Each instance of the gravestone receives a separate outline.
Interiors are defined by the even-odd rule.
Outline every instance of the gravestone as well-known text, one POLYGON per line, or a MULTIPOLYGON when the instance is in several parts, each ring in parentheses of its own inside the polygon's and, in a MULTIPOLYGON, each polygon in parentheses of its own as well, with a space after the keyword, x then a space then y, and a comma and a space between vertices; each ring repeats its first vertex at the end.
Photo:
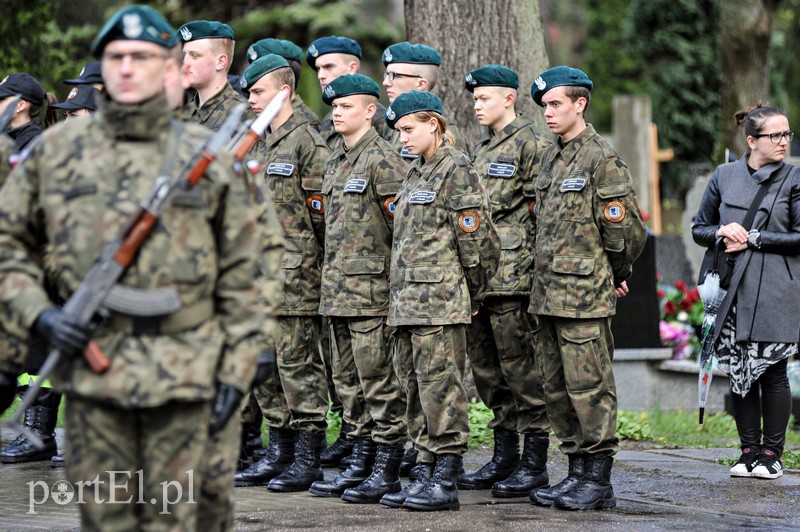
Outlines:
POLYGON ((696 284, 703 256, 705 252, 705 248, 695 243, 692 237, 691 230, 694 217, 698 210, 704 193, 713 172, 709 165, 697 165, 690 167, 694 174, 692 186, 686 196, 685 205, 685 209, 682 218, 682 225, 683 231, 682 236, 685 248, 685 253, 691 268, 691 276, 686 280, 688 284, 690 278, 692 284, 696 284))
POLYGON ((616 313, 612 320, 612 331, 614 338, 615 349, 655 348, 661 346, 659 327, 660 316, 659 303, 656 293, 656 238, 649 233, 643 252, 633 265, 633 274, 627 281, 630 292, 624 297, 617 300, 616 313))
POLYGON ((640 207, 646 211, 651 211, 651 195, 650 191, 651 165, 650 141, 652 117, 652 106, 650 97, 646 95, 626 95, 613 97, 613 115, 612 119, 613 137, 613 146, 629 169, 637 196, 640 207))

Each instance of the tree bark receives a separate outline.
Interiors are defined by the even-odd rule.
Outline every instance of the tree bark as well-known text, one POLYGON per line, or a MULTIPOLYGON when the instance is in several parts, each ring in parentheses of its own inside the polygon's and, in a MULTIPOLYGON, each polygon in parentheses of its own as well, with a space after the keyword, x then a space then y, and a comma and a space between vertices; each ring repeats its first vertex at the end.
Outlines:
POLYGON ((547 132, 541 110, 530 98, 530 87, 536 77, 549 66, 544 40, 542 20, 538 0, 458 0, 450 3, 437 0, 404 0, 407 38, 410 42, 427 44, 439 50, 443 57, 439 78, 433 92, 442 98, 446 117, 457 124, 470 142, 477 140, 480 128, 473 111, 471 94, 464 89, 464 78, 470 70, 492 63, 505 65, 517 71, 520 79, 516 110, 533 120, 540 130, 547 132))
POLYGON ((771 39, 776 13, 781 0, 727 0, 721 3, 720 17, 721 93, 721 115, 722 149, 729 148, 738 155, 745 153, 746 145, 742 131, 737 128, 733 116, 739 110, 760 102, 767 103, 770 95, 769 78, 769 70, 771 47, 771 39))

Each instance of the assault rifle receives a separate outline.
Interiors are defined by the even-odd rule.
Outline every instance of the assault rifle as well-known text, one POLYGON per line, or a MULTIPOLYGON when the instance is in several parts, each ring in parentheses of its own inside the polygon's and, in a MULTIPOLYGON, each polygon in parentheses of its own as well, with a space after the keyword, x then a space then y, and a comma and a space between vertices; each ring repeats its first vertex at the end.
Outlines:
MULTIPOLYGON (((201 145, 176 175, 158 175, 153 188, 116 237, 105 245, 90 271, 62 308, 62 312, 88 327, 96 329, 107 314, 108 298, 114 294, 117 283, 134 259, 138 251, 147 239, 174 192, 188 190, 195 186, 219 152, 237 128, 247 105, 239 104, 229 115, 219 130, 201 145)), ((19 423, 19 418, 30 406, 40 392, 42 383, 49 376, 60 361, 62 354, 59 349, 53 349, 48 356, 38 374, 38 378, 27 391, 22 402, 9 420, 3 424, 19 431, 38 448, 44 448, 41 439, 19 423)), ((94 341, 90 341, 84 352, 84 357, 94 373, 103 373, 109 368, 110 362, 94 341)))

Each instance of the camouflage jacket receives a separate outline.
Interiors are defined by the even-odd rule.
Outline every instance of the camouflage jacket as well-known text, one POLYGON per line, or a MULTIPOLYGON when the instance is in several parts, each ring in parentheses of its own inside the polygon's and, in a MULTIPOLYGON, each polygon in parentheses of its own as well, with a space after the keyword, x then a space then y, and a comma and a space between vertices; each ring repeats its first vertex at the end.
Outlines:
POLYGON ((324 315, 345 316, 386 316, 389 303, 389 277, 395 197, 407 170, 407 163, 371 128, 350 150, 339 149, 328 159, 322 193, 326 204, 325 255, 319 312, 324 315))
POLYGON ((325 163, 330 153, 324 140, 302 115, 294 114, 276 130, 269 132, 263 142, 258 143, 250 153, 259 163, 267 196, 273 205, 284 234, 285 250, 282 257, 279 283, 281 291, 276 316, 317 315, 319 307, 321 268, 323 254, 322 237, 324 230, 325 203, 321 194, 325 163))
POLYGON ((500 238, 501 258, 496 275, 490 282, 487 295, 530 295, 531 277, 533 266, 533 245, 535 234, 535 220, 531 209, 534 180, 539 173, 542 153, 551 142, 538 134, 528 119, 519 115, 496 136, 492 129, 482 136, 474 151, 473 164, 489 196, 493 221, 500 238))
POLYGON ((500 250, 498 236, 491 221, 488 197, 479 177, 464 154, 444 142, 428 162, 419 157, 411 166, 396 199, 390 278, 390 308, 387 323, 391 325, 441 325, 471 322, 471 310, 482 301, 489 283, 497 268, 500 250))
MULTIPOLYGON (((182 302, 180 311, 157 319, 159 329, 135 330, 137 318, 112 311, 92 336, 111 362, 110 370, 101 375, 92 373, 80 356, 63 362, 53 380, 59 389, 73 395, 123 407, 156 407, 172 400, 209 400, 215 395, 215 380, 247 390, 254 374, 256 357, 263 343, 263 312, 257 296, 259 231, 254 210, 241 180, 233 178, 230 158, 222 153, 193 190, 176 192, 119 284, 144 291, 174 286, 182 302)), ((54 305, 43 289, 44 277, 64 300, 79 286, 106 242, 113 239, 152 188, 169 144, 178 146, 170 170, 176 173, 210 133, 198 125, 186 124, 178 142, 169 141, 176 133, 164 95, 138 105, 119 105, 102 98, 98 114, 51 127, 32 148, 27 159, 13 171, 0 196, 0 319, 9 332, 24 341, 41 312, 54 305), (44 250, 43 268, 35 258, 36 250, 44 250)))
POLYGON ((318 116, 303 100, 299 95, 295 94, 294 98, 292 101, 292 106, 294 113, 298 113, 305 117, 313 128, 319 131, 321 123, 318 116))
MULTIPOLYGON (((343 141, 341 135, 334 130, 332 119, 332 113, 329 111, 323 119, 318 130, 328 144, 332 151, 334 151, 343 146, 343 141)), ((377 109, 375 114, 372 119, 372 124, 380 137, 384 139, 389 139, 393 130, 387 124, 385 120, 384 115, 386 109, 381 103, 377 103, 377 109)))
MULTIPOLYGON (((410 163, 419 156, 412 154, 408 151, 400 140, 400 133, 395 129, 388 128, 388 134, 384 138, 410 163)), ((452 135, 455 142, 453 145, 458 150, 468 155, 470 154, 470 147, 466 140, 466 138, 458 127, 453 123, 447 120, 447 131, 452 135)))
MULTIPOLYGON (((199 102, 199 95, 195 92, 193 96, 186 105, 185 109, 189 115, 191 121, 198 123, 214 131, 219 129, 233 107, 240 103, 247 103, 247 100, 226 82, 224 88, 218 93, 209 99, 201 106, 199 102)), ((248 105, 248 109, 245 114, 244 118, 248 120, 255 118, 248 105)))
POLYGON ((10 158, 14 150, 14 142, 7 135, 0 133, 0 188, 5 182, 7 177, 11 170, 10 158))
POLYGON ((542 156, 541 171, 535 182, 536 194, 536 220, 535 263, 529 312, 537 314, 580 319, 606 317, 614 314, 616 306, 615 285, 630 277, 633 263, 643 249, 646 239, 646 232, 628 168, 609 144, 590 126, 565 145, 560 141, 547 148, 542 156))

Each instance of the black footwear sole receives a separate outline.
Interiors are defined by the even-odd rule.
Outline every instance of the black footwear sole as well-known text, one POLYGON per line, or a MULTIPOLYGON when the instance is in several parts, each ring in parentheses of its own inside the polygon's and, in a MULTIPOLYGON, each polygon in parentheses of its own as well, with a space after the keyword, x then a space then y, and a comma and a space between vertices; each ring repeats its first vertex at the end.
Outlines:
POLYGON ((399 502, 389 501, 384 501, 382 498, 378 503, 382 505, 391 508, 399 509, 403 508, 404 502, 404 501, 399 502))
POLYGON ((245 487, 264 486, 269 483, 271 479, 263 480, 241 481, 235 480, 234 485, 236 487, 245 487))
POLYGON ((499 498, 515 498, 526 497, 530 494, 532 490, 541 488, 546 489, 550 487, 549 484, 539 486, 534 486, 530 488, 525 489, 521 491, 517 490, 500 489, 492 488, 491 492, 492 496, 499 498))
POLYGON ((578 511, 610 509, 616 507, 617 503, 616 498, 610 498, 612 499, 602 500, 591 504, 583 505, 572 505, 560 504, 559 502, 555 502, 555 507, 562 510, 578 511))
POLYGON ((343 491, 338 493, 334 492, 326 492, 318 490, 314 490, 313 487, 308 489, 309 493, 316 496, 320 497, 331 498, 337 498, 342 497, 343 491))
POLYGON ((426 511, 430 512, 435 511, 456 511, 460 510, 460 503, 458 502, 453 503, 446 505, 438 507, 431 507, 423 505, 419 505, 414 503, 405 502, 403 505, 403 508, 415 511, 426 511))
POLYGON ((30 456, 21 456, 17 457, 11 456, 4 456, 0 458, 0 462, 8 464, 25 463, 29 462, 50 461, 55 454, 56 453, 46 453, 30 456))
POLYGON ((529 496, 532 503, 538 506, 545 507, 553 507, 555 503, 554 500, 541 498, 534 494, 529 496))

